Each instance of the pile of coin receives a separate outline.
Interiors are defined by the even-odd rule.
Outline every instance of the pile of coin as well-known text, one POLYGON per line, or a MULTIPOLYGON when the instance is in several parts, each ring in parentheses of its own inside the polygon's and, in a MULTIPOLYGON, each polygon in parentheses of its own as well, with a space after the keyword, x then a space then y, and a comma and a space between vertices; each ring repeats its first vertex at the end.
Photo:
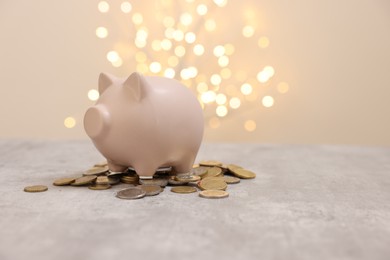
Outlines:
MULTIPOLYGON (((194 193, 199 191, 199 197, 212 199, 221 198, 225 198, 229 196, 227 190, 229 185, 240 183, 240 179, 253 179, 257 175, 251 171, 234 164, 224 164, 218 161, 212 160, 208 161, 201 161, 199 164, 195 165, 190 173, 177 175, 171 167, 159 168, 152 179, 140 179, 133 168, 130 167, 126 172, 111 172, 108 168, 107 162, 98 163, 88 170, 81 172, 81 176, 61 178, 54 181, 52 185, 59 186, 78 186, 87 187, 92 190, 104 190, 109 189, 114 185, 121 183, 129 185, 129 187, 119 191, 115 194, 117 198, 124 199, 138 199, 147 196, 154 196, 163 192, 166 186, 171 186, 171 192, 182 194, 194 193)), ((41 185, 25 187, 25 192, 37 192, 46 191, 48 187, 41 185)))

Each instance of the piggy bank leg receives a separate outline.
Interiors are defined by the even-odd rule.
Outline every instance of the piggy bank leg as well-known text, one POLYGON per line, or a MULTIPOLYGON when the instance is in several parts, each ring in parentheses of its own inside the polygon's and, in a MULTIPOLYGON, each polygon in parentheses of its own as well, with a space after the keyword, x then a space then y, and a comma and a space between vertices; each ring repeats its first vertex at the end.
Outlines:
POLYGON ((154 175, 158 168, 158 167, 153 166, 147 164, 143 165, 133 166, 136 172, 140 179, 152 179, 154 175))
POLYGON ((128 167, 119 165, 108 159, 107 161, 108 163, 108 167, 111 172, 124 172, 126 171, 128 167))
POLYGON ((191 173, 194 161, 195 161, 195 157, 191 155, 191 156, 186 157, 177 162, 174 166, 173 164, 173 168, 177 175, 188 175, 191 173))

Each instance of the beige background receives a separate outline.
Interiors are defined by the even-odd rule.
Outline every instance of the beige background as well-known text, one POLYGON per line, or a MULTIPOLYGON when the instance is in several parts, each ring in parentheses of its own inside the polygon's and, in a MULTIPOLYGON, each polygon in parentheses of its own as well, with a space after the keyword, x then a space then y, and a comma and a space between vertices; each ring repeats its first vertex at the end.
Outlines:
MULTIPOLYGON (((270 38, 271 43, 264 58, 270 60, 281 78, 290 84, 290 92, 278 96, 273 107, 267 109, 259 105, 223 119, 221 127, 214 129, 206 128, 205 141, 216 141, 290 143, 328 143, 374 145, 390 145, 390 75, 390 2, 383 0, 303 1, 239 1, 231 0, 225 10, 229 19, 234 19, 237 10, 254 8, 261 13, 262 33, 270 38), (249 119, 257 120, 257 129, 253 132, 245 132, 242 123, 249 119)), ((95 36, 95 28, 103 23, 102 16, 96 9, 97 1, 51 1, 47 0, 27 1, 0 0, 0 82, 1 86, 0 121, 0 138, 36 138, 65 139, 86 138, 81 123, 84 111, 94 102, 87 100, 88 89, 95 88, 99 72, 105 71, 124 76, 130 73, 127 68, 113 68, 106 59, 106 54, 118 36, 113 31, 111 40, 102 41, 95 36), (70 129, 64 128, 63 121, 66 116, 74 116, 77 121, 76 127, 70 129)), ((118 21, 105 18, 104 23, 113 28, 118 21)), ((244 60, 249 64, 255 63, 258 57, 252 55, 252 60, 244 60)), ((150 1, 142 1, 145 9, 150 1)), ((108 1, 116 4, 121 1, 108 1)))

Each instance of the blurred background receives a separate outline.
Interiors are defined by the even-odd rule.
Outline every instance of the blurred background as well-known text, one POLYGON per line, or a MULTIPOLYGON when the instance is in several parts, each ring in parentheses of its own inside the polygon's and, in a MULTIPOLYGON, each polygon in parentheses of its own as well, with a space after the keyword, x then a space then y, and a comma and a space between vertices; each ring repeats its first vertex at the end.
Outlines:
POLYGON ((25 1, 0 0, 0 82, 1 86, 0 121, 0 138, 49 139, 87 139, 82 123, 84 112, 98 99, 97 80, 100 72, 108 72, 124 78, 136 70, 148 75, 160 75, 183 81, 197 96, 205 111, 205 142, 246 142, 312 144, 390 145, 390 2, 386 0, 298 1, 272 0, 161 0, 51 1, 47 0, 25 1))

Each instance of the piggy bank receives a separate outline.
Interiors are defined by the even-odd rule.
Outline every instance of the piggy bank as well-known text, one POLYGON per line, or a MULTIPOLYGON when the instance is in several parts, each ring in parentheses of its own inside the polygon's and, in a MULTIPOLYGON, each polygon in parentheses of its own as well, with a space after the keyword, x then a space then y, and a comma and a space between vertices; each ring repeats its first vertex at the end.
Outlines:
POLYGON ((105 73, 100 74, 98 85, 100 96, 95 106, 88 109, 84 117, 84 129, 102 155, 107 159, 109 170, 113 172, 124 172, 131 166, 142 179, 151 179, 159 167, 170 167, 178 174, 190 173, 202 140, 204 127, 203 112, 197 99, 189 89, 176 80, 161 77, 145 76, 135 72, 126 79, 121 79, 105 73))

